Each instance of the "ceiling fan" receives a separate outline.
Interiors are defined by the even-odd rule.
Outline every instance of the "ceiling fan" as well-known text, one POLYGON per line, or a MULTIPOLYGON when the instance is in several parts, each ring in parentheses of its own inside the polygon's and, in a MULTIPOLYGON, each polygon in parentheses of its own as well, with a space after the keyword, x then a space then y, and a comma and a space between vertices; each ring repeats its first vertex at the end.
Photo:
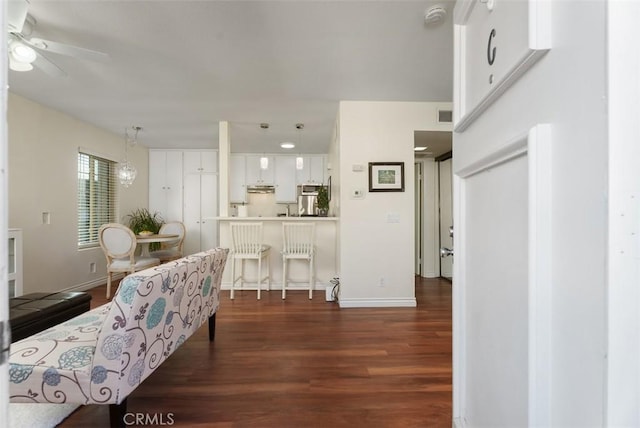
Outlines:
POLYGON ((107 62, 110 58, 108 54, 88 49, 34 37, 30 37, 36 24, 35 18, 28 13, 28 0, 9 0, 7 8, 9 68, 15 71, 29 71, 36 67, 48 74, 55 77, 64 77, 68 74, 48 57, 48 53, 70 56, 76 58, 102 62, 107 62))

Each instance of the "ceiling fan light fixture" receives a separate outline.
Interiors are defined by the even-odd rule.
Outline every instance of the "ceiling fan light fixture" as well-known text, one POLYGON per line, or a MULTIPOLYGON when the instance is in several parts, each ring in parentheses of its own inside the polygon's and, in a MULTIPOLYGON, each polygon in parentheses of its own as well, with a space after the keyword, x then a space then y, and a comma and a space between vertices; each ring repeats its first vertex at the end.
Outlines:
POLYGON ((10 53, 12 59, 17 62, 26 63, 30 64, 36 60, 37 55, 34 49, 19 42, 11 42, 10 53))
POLYGON ((17 61, 11 58, 9 58, 9 69, 11 70, 20 72, 29 71, 33 70, 33 66, 29 63, 25 63, 17 61))

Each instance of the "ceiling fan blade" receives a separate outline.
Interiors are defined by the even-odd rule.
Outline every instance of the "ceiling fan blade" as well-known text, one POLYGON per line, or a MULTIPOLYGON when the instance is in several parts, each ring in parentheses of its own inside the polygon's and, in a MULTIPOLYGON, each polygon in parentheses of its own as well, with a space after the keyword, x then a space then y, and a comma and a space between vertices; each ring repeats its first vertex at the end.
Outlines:
POLYGON ((31 46, 39 50, 73 57, 83 59, 100 62, 106 62, 110 61, 110 56, 105 53, 84 48, 47 40, 38 38, 32 38, 24 41, 31 46))
POLYGON ((67 73, 54 63, 39 52, 36 59, 33 63, 34 66, 40 69, 47 74, 53 77, 66 77, 67 73))

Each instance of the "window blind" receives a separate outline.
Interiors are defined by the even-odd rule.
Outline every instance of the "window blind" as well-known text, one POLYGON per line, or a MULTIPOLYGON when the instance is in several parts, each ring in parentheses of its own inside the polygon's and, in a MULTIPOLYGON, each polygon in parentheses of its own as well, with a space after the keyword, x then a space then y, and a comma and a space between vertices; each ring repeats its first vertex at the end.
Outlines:
POLYGON ((103 224, 117 221, 117 199, 116 162, 87 153, 78 152, 78 187, 77 191, 78 211, 78 248, 85 248, 99 246, 98 231, 103 224))

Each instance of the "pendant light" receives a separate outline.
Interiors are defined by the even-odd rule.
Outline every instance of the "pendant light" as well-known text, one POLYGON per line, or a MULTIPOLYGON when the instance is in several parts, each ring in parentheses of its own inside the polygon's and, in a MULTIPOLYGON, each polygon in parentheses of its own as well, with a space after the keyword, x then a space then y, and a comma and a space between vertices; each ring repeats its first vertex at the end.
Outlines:
MULTIPOLYGON (((304 124, 302 123, 297 123, 295 126, 298 131, 298 147, 300 150, 301 144, 301 133, 303 128, 304 130, 304 124)), ((304 161, 303 157, 299 156, 297 157, 296 158, 296 169, 301 171, 304 167, 304 161)))
MULTIPOLYGON (((263 155, 260 159, 260 168, 263 170, 267 170, 269 166, 269 158, 263 155)), ((266 136, 266 131, 269 127, 269 123, 261 123, 260 125, 261 129, 265 129, 265 134, 266 136)), ((266 137, 265 140, 266 142, 266 137)))
POLYGON ((133 146, 137 144, 137 140, 138 132, 143 128, 139 126, 132 126, 131 128, 134 133, 134 136, 129 135, 129 130, 125 127, 125 136, 124 140, 125 148, 125 156, 123 162, 119 163, 116 170, 118 179, 123 186, 127 188, 133 183, 137 175, 137 171, 133 164, 128 161, 128 147, 129 145, 133 146))

